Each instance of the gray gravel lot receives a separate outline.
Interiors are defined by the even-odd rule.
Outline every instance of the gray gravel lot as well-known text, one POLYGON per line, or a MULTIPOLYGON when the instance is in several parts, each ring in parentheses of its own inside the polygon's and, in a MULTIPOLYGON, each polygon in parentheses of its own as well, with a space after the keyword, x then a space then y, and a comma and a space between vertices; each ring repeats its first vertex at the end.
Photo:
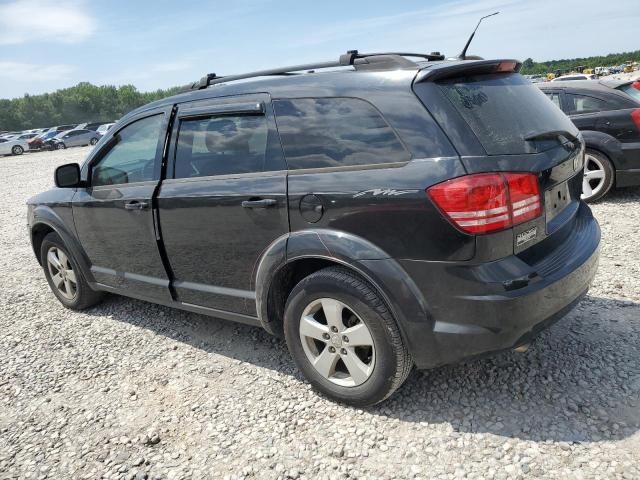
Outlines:
POLYGON ((0 158, 0 228, 0 266, 3 276, 0 300, 0 478, 283 478, 640 478, 640 189, 618 190, 593 207, 604 231, 600 269, 590 294, 571 314, 543 334, 526 354, 506 353, 467 364, 411 374, 406 384, 388 401, 374 408, 360 410, 341 406, 317 396, 297 373, 284 344, 258 329, 114 296, 85 313, 66 311, 54 298, 34 257, 26 234, 26 198, 51 186, 54 166, 70 161, 82 161, 88 147, 0 158))

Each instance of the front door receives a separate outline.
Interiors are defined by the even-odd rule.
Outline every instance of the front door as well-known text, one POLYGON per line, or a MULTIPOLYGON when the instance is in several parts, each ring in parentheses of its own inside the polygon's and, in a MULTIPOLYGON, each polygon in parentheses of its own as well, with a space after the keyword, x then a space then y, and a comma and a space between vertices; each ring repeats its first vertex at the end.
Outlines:
POLYGON ((170 110, 159 110, 138 116, 113 134, 99 151, 90 159, 88 168, 83 173, 89 185, 77 193, 73 201, 74 219, 78 236, 91 263, 91 270, 97 282, 110 287, 127 290, 132 295, 170 301, 169 281, 157 244, 158 233, 154 220, 152 199, 159 182, 161 159, 164 146, 167 121, 170 110))
POLYGON ((288 219, 286 199, 286 167, 277 134, 269 95, 260 95, 211 99, 185 104, 179 107, 172 136, 175 140, 170 151, 167 179, 163 181, 158 197, 159 221, 163 242, 173 277, 173 287, 179 301, 218 310, 255 315, 255 295, 250 286, 252 273, 261 254, 273 240, 288 232, 288 219))

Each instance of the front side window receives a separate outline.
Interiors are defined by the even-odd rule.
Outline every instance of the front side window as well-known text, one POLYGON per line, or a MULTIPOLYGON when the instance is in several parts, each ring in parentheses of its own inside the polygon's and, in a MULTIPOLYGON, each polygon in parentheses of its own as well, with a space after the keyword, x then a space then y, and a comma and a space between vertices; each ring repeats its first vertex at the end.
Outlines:
POLYGON ((187 178, 259 172, 265 170, 268 133, 267 120, 263 115, 239 115, 237 116, 211 116, 203 118, 183 119, 180 123, 175 161, 175 178, 187 178))
POLYGON ((307 98, 303 99, 278 100, 274 102, 278 128, 289 168, 294 169, 319 168, 401 162, 410 160, 410 156, 394 132, 377 110, 366 101, 352 98, 307 98))
POLYGON ((568 103, 568 114, 576 114, 593 113, 603 111, 612 110, 605 101, 594 97, 582 95, 568 94, 566 96, 568 103))
POLYGON ((116 143, 101 159, 92 169, 91 178, 91 186, 112 185, 155 180, 158 176, 156 165, 156 157, 163 119, 163 115, 159 114, 133 122, 118 132, 113 138, 116 143))

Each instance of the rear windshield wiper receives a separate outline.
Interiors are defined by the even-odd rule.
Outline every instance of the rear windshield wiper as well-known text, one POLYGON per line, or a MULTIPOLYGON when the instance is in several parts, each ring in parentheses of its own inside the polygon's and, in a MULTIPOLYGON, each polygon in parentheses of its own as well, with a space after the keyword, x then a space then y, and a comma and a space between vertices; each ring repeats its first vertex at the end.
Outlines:
POLYGON ((525 141, 529 141, 551 139, 556 139, 561 136, 573 141, 577 141, 578 137, 564 130, 549 130, 551 131, 536 132, 528 134, 524 137, 525 141))

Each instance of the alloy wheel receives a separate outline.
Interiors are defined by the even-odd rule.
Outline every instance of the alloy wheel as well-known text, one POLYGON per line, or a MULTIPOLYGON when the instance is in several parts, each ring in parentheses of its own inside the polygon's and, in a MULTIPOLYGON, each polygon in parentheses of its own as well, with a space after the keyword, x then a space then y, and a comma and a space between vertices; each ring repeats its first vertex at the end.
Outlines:
POLYGON ((13 147, 12 152, 15 155, 21 155, 23 152, 24 151, 22 147, 18 145, 13 147))
POLYGON ((335 299, 329 298, 322 298, 313 301, 305 308, 300 320, 299 333, 303 348, 308 360, 318 373, 331 382, 341 386, 352 387, 363 384, 372 374, 375 363, 375 347, 371 333, 367 326, 351 307, 335 299))
POLYGON ((64 143, 60 143, 58 144, 57 144, 56 148, 59 149, 65 149, 66 147, 64 143))
POLYGON ((60 249, 56 247, 51 247, 47 254, 47 266, 54 286, 63 297, 71 301, 77 294, 77 282, 76 275, 66 254, 60 249))
POLYGON ((587 153, 585 156, 584 170, 582 192, 581 198, 584 200, 588 199, 600 193, 600 191, 604 188, 606 176, 605 168, 601 161, 596 157, 587 153))

